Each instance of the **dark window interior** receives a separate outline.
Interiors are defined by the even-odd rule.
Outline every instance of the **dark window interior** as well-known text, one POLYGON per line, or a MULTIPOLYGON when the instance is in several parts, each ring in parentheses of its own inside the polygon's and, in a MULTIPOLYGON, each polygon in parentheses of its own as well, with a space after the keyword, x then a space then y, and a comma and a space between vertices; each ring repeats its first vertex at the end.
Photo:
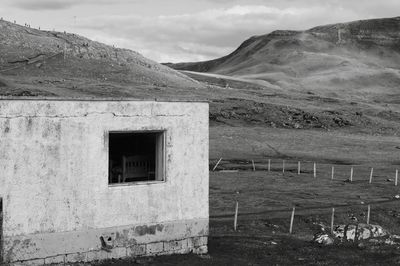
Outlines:
POLYGON ((141 181, 150 181, 163 180, 162 170, 163 168, 163 136, 163 132, 131 132, 127 133, 109 133, 109 184, 136 182, 141 181))

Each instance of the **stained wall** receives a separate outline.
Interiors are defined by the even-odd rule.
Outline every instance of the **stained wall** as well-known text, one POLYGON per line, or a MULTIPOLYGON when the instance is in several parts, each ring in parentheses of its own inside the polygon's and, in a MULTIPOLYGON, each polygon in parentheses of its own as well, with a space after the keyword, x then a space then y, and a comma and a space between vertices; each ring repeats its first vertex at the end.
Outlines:
POLYGON ((189 238, 208 235, 208 104, 199 102, 111 101, 35 100, 0 100, 0 195, 3 199, 4 218, 3 225, 5 261, 13 261, 87 252, 103 248, 99 237, 103 235, 109 246, 117 245, 138 244, 189 238), (165 182, 127 185, 108 185, 108 131, 140 131, 144 130, 166 130, 165 157, 165 182), (139 231, 144 226, 155 226, 152 230, 139 231), (82 243, 76 243, 80 238, 82 243))

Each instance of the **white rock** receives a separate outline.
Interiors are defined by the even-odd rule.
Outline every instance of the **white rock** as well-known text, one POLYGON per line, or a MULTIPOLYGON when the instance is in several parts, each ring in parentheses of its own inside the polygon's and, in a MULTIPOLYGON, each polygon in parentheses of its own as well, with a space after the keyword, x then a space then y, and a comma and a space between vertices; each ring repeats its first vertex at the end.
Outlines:
POLYGON ((334 243, 333 237, 332 239, 328 234, 322 233, 317 233, 314 237, 314 241, 320 244, 326 245, 330 245, 334 243))

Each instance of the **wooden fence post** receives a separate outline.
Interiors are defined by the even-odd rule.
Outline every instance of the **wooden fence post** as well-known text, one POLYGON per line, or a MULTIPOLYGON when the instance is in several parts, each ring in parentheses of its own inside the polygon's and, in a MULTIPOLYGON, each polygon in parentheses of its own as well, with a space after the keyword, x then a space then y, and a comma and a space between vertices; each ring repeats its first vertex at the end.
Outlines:
POLYGON ((334 170, 335 170, 334 166, 332 166, 331 175, 331 180, 335 179, 334 178, 334 170))
POLYGON ((371 184, 372 182, 373 174, 373 170, 375 169, 371 168, 370 175, 369 183, 371 184))
POLYGON ((295 212, 295 207, 293 207, 291 216, 290 225, 289 233, 292 234, 293 229, 293 225, 295 212))
POLYGON ((301 163, 302 162, 298 161, 298 175, 302 174, 301 173, 301 163))
POLYGON ((398 184, 398 169, 396 169, 395 178, 395 186, 399 185, 398 184))
POLYGON ((331 234, 333 234, 334 224, 334 220, 335 208, 332 208, 331 223, 331 234))
POLYGON ((212 171, 216 171, 215 170, 218 166, 222 159, 223 158, 220 158, 212 170, 212 171))
POLYGON ((237 190, 236 195, 236 201, 235 208, 234 223, 234 231, 237 231, 237 226, 238 210, 238 197, 239 193, 237 190))
POLYGON ((368 205, 367 218, 367 223, 369 226, 370 220, 370 205, 368 205))
POLYGON ((252 163, 253 171, 256 171, 254 160, 252 160, 252 163))
POLYGON ((285 171, 285 160, 283 160, 282 163, 282 172, 284 175, 285 171))
POLYGON ((353 180, 353 170, 354 172, 353 167, 351 167, 350 178, 350 182, 354 181, 353 180))
POLYGON ((268 159, 268 172, 270 172, 271 168, 271 159, 268 159))
POLYGON ((315 179, 316 177, 316 164, 314 161, 313 170, 313 175, 315 179))

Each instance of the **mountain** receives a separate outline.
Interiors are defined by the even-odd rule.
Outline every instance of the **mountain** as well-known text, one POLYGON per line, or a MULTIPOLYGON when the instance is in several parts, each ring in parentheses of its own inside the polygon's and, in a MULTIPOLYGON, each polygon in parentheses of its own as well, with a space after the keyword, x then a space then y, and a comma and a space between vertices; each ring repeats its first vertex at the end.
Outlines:
POLYGON ((192 88, 203 88, 202 84, 172 69, 150 60, 135 52, 125 49, 121 49, 96 42, 72 33, 49 31, 43 31, 1 20, 0 25, 0 95, 17 95, 34 96, 38 95, 75 97, 88 96, 121 97, 156 97, 158 91, 162 91, 161 96, 168 96, 168 90, 186 90, 192 88))
POLYGON ((321 158, 321 150, 326 152, 325 158, 332 160, 352 159, 354 153, 348 152, 364 147, 362 154, 372 160, 386 158, 386 150, 394 158, 398 158, 398 137, 400 133, 399 18, 392 18, 322 26, 305 31, 276 31, 266 35, 253 37, 246 41, 233 53, 225 57, 207 62, 170 65, 176 68, 203 72, 177 71, 147 59, 135 52, 98 43, 72 33, 48 31, 42 31, 0 20, 0 96, 13 96, 85 98, 131 97, 140 99, 177 100, 208 100, 210 104, 210 158, 235 158, 274 157, 284 158, 295 157, 312 160, 321 158), (373 148, 374 155, 369 156, 373 148))
POLYGON ((226 56, 213 60, 201 62, 166 64, 174 69, 218 74, 255 81, 262 82, 274 88, 285 90, 291 90, 324 94, 326 96, 340 96, 343 92, 349 97, 376 99, 382 99, 386 96, 394 95, 398 97, 397 90, 400 83, 400 17, 391 18, 364 20, 352 22, 320 26, 304 31, 297 31, 279 30, 265 35, 252 37, 245 41, 233 52, 226 56))

